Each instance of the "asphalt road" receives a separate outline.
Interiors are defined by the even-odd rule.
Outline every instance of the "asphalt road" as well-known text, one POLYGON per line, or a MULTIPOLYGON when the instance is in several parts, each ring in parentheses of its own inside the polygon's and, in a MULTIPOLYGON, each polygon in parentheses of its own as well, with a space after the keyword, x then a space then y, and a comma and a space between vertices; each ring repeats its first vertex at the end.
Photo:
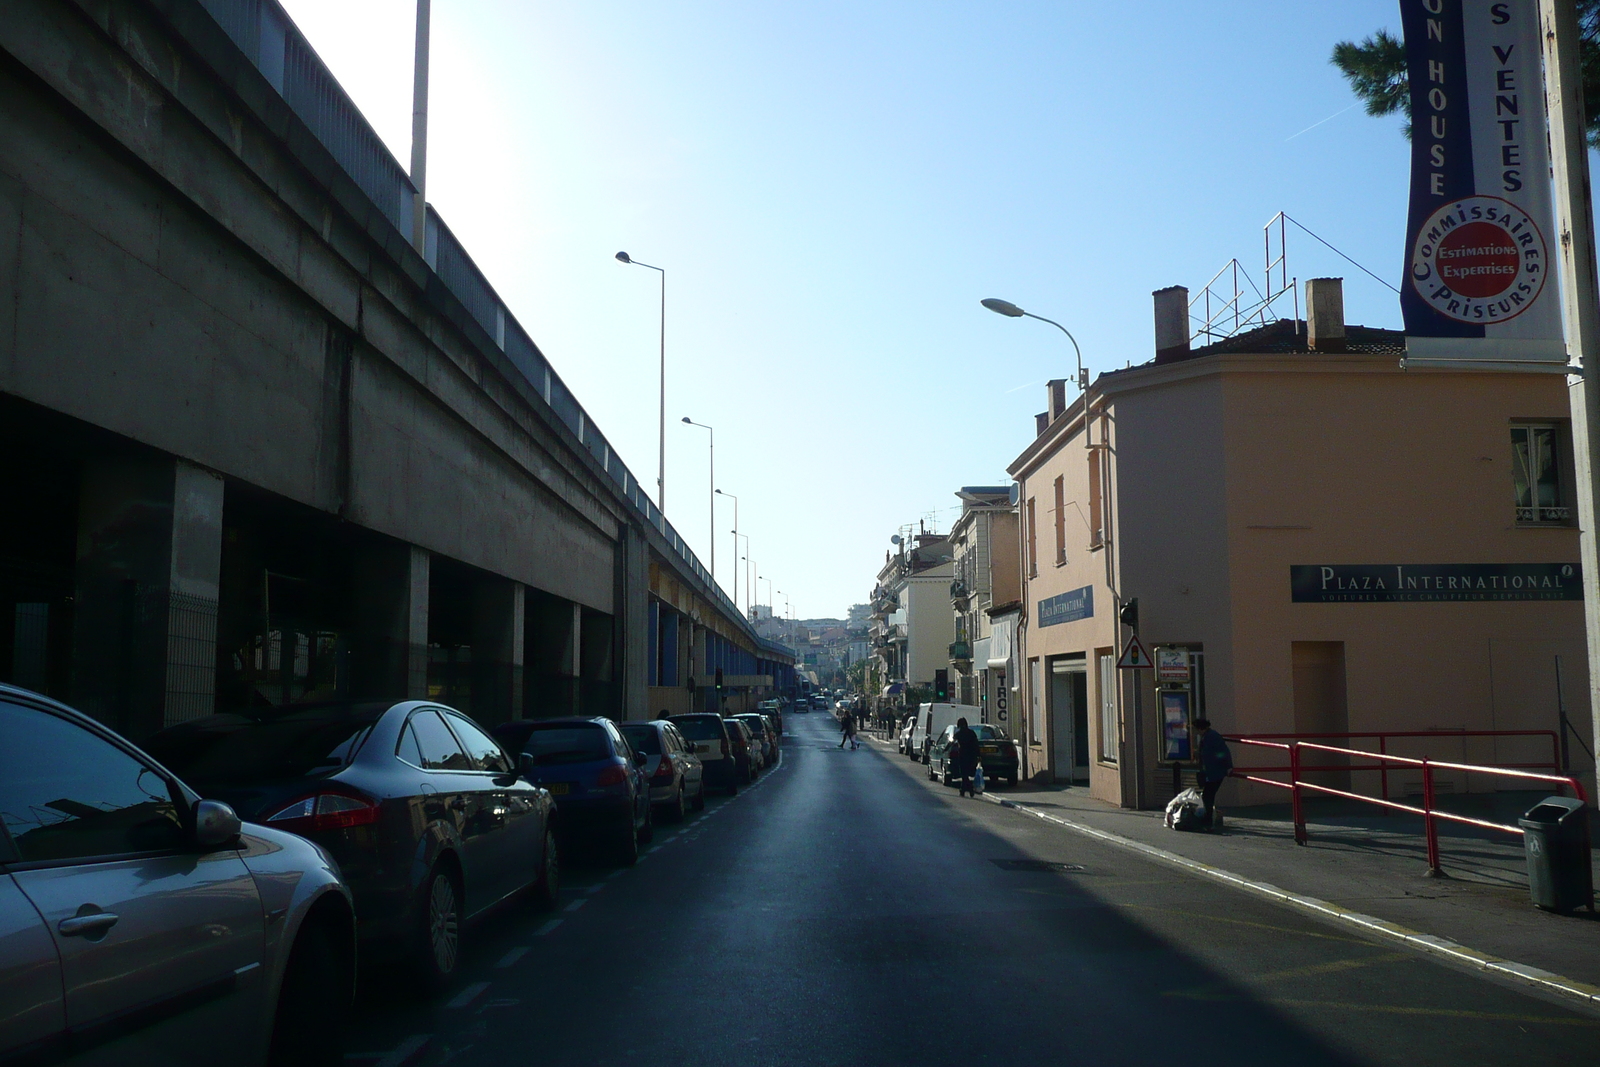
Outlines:
POLYGON ((443 997, 424 1003, 380 981, 367 983, 350 1041, 349 1063, 383 1065, 780 1065, 1003 1064, 1210 1065, 1595 1063, 1600 1019, 1552 996, 1396 948, 938 786, 905 759, 870 748, 840 751, 831 718, 817 713, 787 716, 783 763, 734 799, 717 799, 679 828, 658 829, 657 843, 632 870, 568 870, 561 911, 511 910, 472 929, 461 983, 443 997))

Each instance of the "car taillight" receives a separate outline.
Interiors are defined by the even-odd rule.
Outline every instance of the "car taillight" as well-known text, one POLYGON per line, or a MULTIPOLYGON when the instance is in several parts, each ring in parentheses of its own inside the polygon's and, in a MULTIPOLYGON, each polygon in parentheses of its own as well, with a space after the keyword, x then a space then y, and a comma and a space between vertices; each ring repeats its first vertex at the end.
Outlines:
POLYGON ((619 763, 612 765, 601 770, 596 780, 596 787, 604 787, 622 784, 627 780, 627 772, 625 766, 619 763))
POLYGON ((652 776, 652 780, 658 779, 669 780, 673 777, 673 766, 668 756, 661 755, 656 770, 652 776))
POLYGON ((724 737, 721 742, 721 757, 725 759, 729 757, 729 741, 724 737))
POLYGON ((376 802, 367 797, 353 794, 324 792, 302 797, 261 820, 277 828, 296 833, 343 829, 376 823, 379 817, 379 809, 376 802))

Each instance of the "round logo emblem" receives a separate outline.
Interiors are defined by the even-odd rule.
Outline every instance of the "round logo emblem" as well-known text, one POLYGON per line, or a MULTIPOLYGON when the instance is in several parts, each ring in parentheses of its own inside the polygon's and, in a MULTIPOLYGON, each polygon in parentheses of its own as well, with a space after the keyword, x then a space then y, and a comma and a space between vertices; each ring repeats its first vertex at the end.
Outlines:
POLYGON ((1427 304, 1442 315, 1458 321, 1483 325, 1510 320, 1529 308, 1541 292, 1546 274, 1547 250, 1544 237, 1528 214, 1510 202, 1494 196, 1471 196, 1451 203, 1438 210, 1422 225, 1410 254, 1410 283, 1427 304))

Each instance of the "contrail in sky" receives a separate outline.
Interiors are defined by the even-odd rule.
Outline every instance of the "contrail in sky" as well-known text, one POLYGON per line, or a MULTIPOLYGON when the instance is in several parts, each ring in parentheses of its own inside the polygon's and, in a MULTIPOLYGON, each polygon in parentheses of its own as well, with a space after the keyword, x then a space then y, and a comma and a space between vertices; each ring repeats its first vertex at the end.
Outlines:
POLYGON ((1289 137, 1285 138, 1285 142, 1292 140, 1313 129, 1347 112, 1362 103, 1358 101, 1327 117, 1289 137))

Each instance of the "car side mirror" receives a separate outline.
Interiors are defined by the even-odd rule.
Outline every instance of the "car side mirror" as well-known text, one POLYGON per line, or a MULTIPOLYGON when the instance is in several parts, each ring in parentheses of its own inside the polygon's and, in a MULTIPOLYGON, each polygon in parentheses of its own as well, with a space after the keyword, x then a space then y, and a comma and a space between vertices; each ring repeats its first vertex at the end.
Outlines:
POLYGON ((531 754, 525 752, 519 754, 517 764, 517 772, 519 776, 531 782, 535 780, 534 760, 531 754))
POLYGON ((233 842, 242 831, 242 821, 231 806, 221 801, 203 799, 196 803, 194 811, 194 830, 193 835, 196 845, 203 848, 216 848, 233 842))
POLYGON ((633 761, 635 765, 641 768, 645 766, 648 760, 647 754, 643 752, 635 752, 633 755, 633 761))

